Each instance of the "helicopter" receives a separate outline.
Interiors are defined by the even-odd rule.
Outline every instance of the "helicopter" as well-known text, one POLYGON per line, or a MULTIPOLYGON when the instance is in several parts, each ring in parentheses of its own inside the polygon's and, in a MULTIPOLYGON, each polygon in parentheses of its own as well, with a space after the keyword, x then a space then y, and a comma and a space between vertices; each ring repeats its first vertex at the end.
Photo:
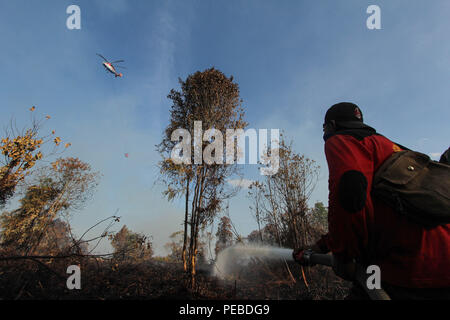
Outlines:
POLYGON ((115 66, 112 64, 117 63, 124 62, 124 60, 119 60, 111 62, 108 61, 105 57, 100 54, 97 53, 97 55, 101 57, 104 60, 103 63, 102 63, 106 70, 111 73, 115 75, 115 77, 122 77, 123 75, 122 73, 118 73, 116 70, 116 68, 124 68, 126 67, 119 66, 115 66))

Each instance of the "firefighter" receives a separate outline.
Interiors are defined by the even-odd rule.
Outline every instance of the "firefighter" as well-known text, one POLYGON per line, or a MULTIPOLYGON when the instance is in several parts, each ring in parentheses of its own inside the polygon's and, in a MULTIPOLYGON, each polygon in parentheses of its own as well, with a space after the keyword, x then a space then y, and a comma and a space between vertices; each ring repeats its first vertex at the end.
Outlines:
MULTIPOLYGON (((450 224, 436 227, 432 229, 426 229, 396 212, 381 201, 371 196, 371 186, 374 173, 383 162, 395 152, 402 151, 400 147, 385 137, 377 133, 375 129, 365 124, 360 108, 352 103, 344 102, 333 105, 326 113, 323 127, 325 146, 325 153, 329 169, 329 201, 328 214, 329 232, 314 245, 305 249, 311 249, 319 253, 327 253, 331 251, 336 262, 335 273, 346 280, 354 281, 355 265, 359 264, 363 266, 375 265, 380 268, 382 287, 393 299, 450 299, 450 224)), ((364 291, 355 283, 349 298, 364 298, 364 291)), ((302 264, 303 249, 294 251, 294 258, 302 264)))

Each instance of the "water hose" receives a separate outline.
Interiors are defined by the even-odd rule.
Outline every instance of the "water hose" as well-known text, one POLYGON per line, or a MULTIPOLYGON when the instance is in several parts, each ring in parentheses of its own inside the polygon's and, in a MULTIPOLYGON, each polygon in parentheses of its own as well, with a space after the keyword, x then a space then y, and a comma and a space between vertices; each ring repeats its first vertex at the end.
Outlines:
MULTIPOLYGON (((369 296, 371 300, 391 300, 389 296, 382 288, 378 289, 369 289, 367 285, 367 279, 369 275, 367 274, 365 269, 360 265, 356 264, 356 272, 355 279, 361 286, 369 296)), ((312 265, 317 264, 332 267, 334 266, 334 260, 332 254, 321 254, 315 253, 310 250, 305 250, 303 258, 308 264, 312 265)))

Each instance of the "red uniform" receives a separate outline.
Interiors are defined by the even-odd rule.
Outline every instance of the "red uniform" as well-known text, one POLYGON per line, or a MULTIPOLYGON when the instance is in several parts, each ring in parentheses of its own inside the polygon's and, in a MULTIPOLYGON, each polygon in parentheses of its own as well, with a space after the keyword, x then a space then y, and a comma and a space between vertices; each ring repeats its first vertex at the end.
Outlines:
POLYGON ((329 169, 329 233, 318 242, 319 247, 330 249, 335 255, 343 260, 355 259, 366 265, 379 265, 381 272, 381 280, 392 285, 411 288, 435 288, 450 287, 450 224, 441 226, 428 230, 400 215, 380 201, 371 196, 371 186, 374 173, 385 160, 400 148, 388 139, 369 130, 346 130, 329 137, 325 144, 325 151, 329 169))

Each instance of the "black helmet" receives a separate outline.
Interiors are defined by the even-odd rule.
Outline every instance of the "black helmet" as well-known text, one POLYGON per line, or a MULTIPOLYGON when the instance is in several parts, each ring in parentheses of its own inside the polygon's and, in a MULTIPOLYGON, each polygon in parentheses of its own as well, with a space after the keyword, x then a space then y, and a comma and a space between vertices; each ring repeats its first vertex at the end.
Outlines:
POLYGON ((343 128, 360 128, 365 127, 363 120, 363 116, 361 111, 359 107, 355 104, 348 102, 342 102, 334 105, 330 107, 326 113, 324 123, 326 124, 333 120, 335 121, 337 126, 343 128))

